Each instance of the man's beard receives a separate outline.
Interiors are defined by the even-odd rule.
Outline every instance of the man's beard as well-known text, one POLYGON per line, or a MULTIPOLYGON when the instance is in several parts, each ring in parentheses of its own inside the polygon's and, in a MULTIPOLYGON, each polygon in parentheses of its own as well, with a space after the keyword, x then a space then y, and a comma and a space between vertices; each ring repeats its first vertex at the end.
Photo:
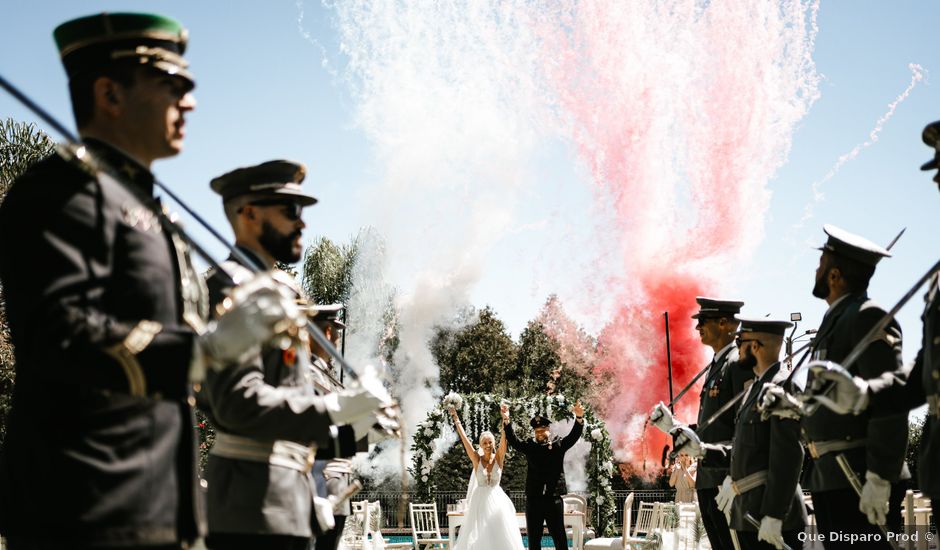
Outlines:
POLYGON ((822 299, 827 299, 831 291, 828 282, 829 269, 826 269, 816 281, 812 292, 813 296, 822 299))
POLYGON ((262 232, 259 238, 259 242, 266 251, 277 261, 283 263, 292 264, 298 262, 301 257, 300 251, 296 251, 293 244, 296 238, 301 235, 301 231, 298 230, 286 235, 278 233, 270 223, 265 221, 262 225, 262 232))
POLYGON ((750 352, 742 353, 739 358, 738 362, 738 366, 743 369, 753 370, 757 363, 756 357, 750 352))

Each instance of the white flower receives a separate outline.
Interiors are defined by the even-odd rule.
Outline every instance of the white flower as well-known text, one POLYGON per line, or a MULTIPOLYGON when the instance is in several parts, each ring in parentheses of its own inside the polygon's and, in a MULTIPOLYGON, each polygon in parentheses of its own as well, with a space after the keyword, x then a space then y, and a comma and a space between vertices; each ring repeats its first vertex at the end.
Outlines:
POLYGON ((608 474, 612 473, 613 469, 613 464, 609 461, 605 461, 602 466, 602 467, 608 474))
POLYGON ((560 404, 564 403, 565 399, 564 395, 560 394, 559 394, 555 396, 556 401, 560 404))
POLYGON ((443 401, 445 408, 453 407, 454 409, 459 410, 463 408, 463 398, 458 394, 454 392, 450 392, 445 397, 443 401))
POLYGON ((591 431, 591 436, 595 441, 599 441, 603 438, 603 434, 601 430, 598 428, 596 428, 591 431))
POLYGON ((598 505, 602 505, 604 502, 604 498, 603 496, 599 496, 595 498, 598 505))
POLYGON ((422 475, 421 478, 422 482, 428 482, 428 478, 429 479, 427 475, 422 475))

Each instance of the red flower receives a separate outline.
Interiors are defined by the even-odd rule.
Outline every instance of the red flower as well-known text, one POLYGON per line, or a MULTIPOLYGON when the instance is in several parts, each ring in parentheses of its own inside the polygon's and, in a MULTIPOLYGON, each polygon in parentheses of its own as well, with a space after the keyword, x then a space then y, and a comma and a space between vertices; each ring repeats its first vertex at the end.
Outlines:
POLYGON ((201 429, 205 429, 206 425, 205 422, 200 422, 198 425, 199 428, 201 429))

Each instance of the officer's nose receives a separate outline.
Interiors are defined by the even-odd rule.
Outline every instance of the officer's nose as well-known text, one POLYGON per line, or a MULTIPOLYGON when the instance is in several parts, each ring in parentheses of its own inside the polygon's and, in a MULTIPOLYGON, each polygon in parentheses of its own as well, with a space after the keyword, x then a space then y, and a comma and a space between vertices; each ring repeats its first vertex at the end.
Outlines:
POLYGON ((184 111, 191 111, 195 109, 196 105, 196 100, 192 92, 186 92, 182 97, 179 102, 179 108, 184 111))

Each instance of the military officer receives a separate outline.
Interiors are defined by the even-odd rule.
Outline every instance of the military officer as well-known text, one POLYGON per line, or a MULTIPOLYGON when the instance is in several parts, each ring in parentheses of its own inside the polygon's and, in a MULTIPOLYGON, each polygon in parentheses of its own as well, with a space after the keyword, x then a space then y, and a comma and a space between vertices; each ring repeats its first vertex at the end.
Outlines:
MULTIPOLYGON (((904 459, 907 443, 907 410, 902 404, 883 402, 857 415, 842 415, 823 407, 801 419, 802 436, 812 459, 804 473, 803 484, 811 493, 819 531, 880 535, 866 516, 881 522, 897 532, 901 528, 900 505, 905 489, 903 481, 910 477, 904 459), (860 499, 835 459, 841 453, 847 458, 855 475, 865 482, 860 499), (886 518, 875 513, 889 500, 890 508, 886 518)), ((829 306, 811 346, 813 360, 840 362, 853 350, 868 331, 884 317, 885 311, 868 297, 867 288, 878 262, 891 253, 864 238, 826 224, 827 243, 823 246, 813 295, 826 301, 829 306)), ((850 366, 850 372, 864 379, 876 378, 902 369, 900 327, 894 320, 869 344, 856 362, 850 366)), ((830 540, 825 543, 826 548, 839 548, 850 544, 830 540)))
POLYGON ((769 415, 765 418, 758 409, 760 393, 765 383, 780 385, 785 383, 788 373, 781 369, 779 358, 785 332, 793 324, 786 321, 740 318, 740 329, 737 335, 741 366, 751 366, 757 378, 749 387, 738 410, 732 444, 706 444, 685 426, 675 428, 683 435, 678 438, 677 448, 684 439, 690 442, 677 449, 695 456, 724 455, 730 450, 730 473, 716 499, 719 507, 731 516, 731 526, 735 530, 742 549, 774 547, 783 548, 784 542, 792 548, 802 548, 798 535, 805 525, 805 513, 799 481, 803 452, 800 441, 799 424, 796 420, 769 415), (759 522, 758 528, 750 520, 759 522))
MULTIPOLYGON (((348 476, 352 471, 347 457, 338 457, 333 454, 321 451, 317 454, 313 470, 318 495, 333 500, 345 491, 348 486, 348 476)), ((343 304, 329 304, 325 305, 310 305, 305 308, 308 316, 324 334, 328 340, 338 347, 342 333, 347 328, 341 317, 344 308, 343 304)), ((332 365, 330 355, 317 342, 311 342, 313 362, 312 367, 315 388, 317 392, 331 391, 341 386, 337 379, 339 374, 332 365)), ((335 550, 338 546, 347 516, 351 513, 349 498, 333 504, 334 527, 316 535, 316 550, 335 550)), ((363 438, 356 445, 356 450, 363 451, 368 450, 368 438, 363 438)))
MULTIPOLYGON (((340 343, 342 332, 346 329, 346 325, 341 318, 344 310, 343 304, 338 304, 317 305, 307 306, 306 310, 308 315, 331 343, 338 348, 340 343)), ((338 370, 332 365, 330 355, 317 342, 311 342, 315 382, 319 391, 330 391, 340 385, 338 379, 340 378, 338 370)))
POLYGON ((197 482, 190 379, 200 379, 205 367, 221 368, 273 336, 275 324, 288 317, 296 324, 300 311, 268 278, 251 278, 218 320, 207 323, 207 302, 201 278, 195 273, 184 240, 164 219, 154 197, 153 161, 178 154, 183 146, 186 115, 194 109, 194 78, 184 59, 187 32, 178 22, 155 14, 111 13, 79 18, 60 25, 53 33, 68 76, 74 115, 83 143, 94 163, 53 155, 34 165, 13 184, 0 211, 0 268, 16 362, 16 387, 0 469, 0 528, 12 550, 58 548, 180 548, 205 530, 200 486, 197 482))
MULTIPOLYGON (((703 345, 711 348, 714 354, 709 366, 701 394, 697 425, 701 425, 731 399, 744 390, 745 383, 753 379, 753 371, 737 365, 738 351, 734 343, 734 334, 740 324, 735 318, 744 303, 740 301, 702 297, 696 297, 700 309, 692 318, 697 320, 696 327, 703 345)), ((719 453, 714 453, 705 457, 699 465, 696 481, 696 487, 703 523, 712 548, 730 550, 734 547, 727 521, 715 502, 719 487, 729 472, 729 458, 719 453)), ((698 436, 703 442, 716 444, 729 443, 734 433, 735 413, 730 409, 712 423, 699 432, 698 436)), ((674 428, 672 416, 668 408, 660 402, 651 413, 651 423, 668 434, 674 428)))
POLYGON ((526 519, 529 550, 536 550, 541 548, 542 525, 546 525, 552 538, 555 550, 567 550, 567 539, 564 526, 564 512, 561 496, 567 492, 564 471, 564 455, 580 438, 584 429, 584 409, 579 401, 571 409, 575 415, 575 423, 568 435, 561 439, 552 437, 549 419, 541 415, 534 416, 529 422, 535 433, 534 439, 520 441, 514 433, 510 420, 508 406, 501 405, 501 414, 508 445, 525 456, 527 461, 527 470, 525 487, 526 499, 526 519))
MULTIPOLYGON (((350 461, 344 458, 337 458, 327 463, 320 474, 322 480, 323 492, 333 505, 334 528, 316 537, 316 550, 337 550, 340 540, 347 518, 351 512, 350 498, 343 497, 350 486, 350 477, 353 472, 350 461)), ((322 482, 318 479, 318 485, 322 482)))
MULTIPOLYGON (((894 373, 886 373, 874 378, 865 378, 841 368, 830 368, 821 372, 820 377, 836 382, 834 389, 827 395, 820 395, 816 397, 821 403, 839 414, 860 414, 870 407, 881 410, 899 403, 910 408, 917 408, 925 403, 929 406, 919 451, 918 488, 931 499, 932 510, 937 510, 940 505, 940 473, 934 465, 940 464, 940 423, 938 419, 938 396, 940 392, 940 280, 940 276, 935 272, 930 280, 925 298, 926 305, 922 317, 923 322, 921 347, 909 373, 904 368, 894 373)), ((938 138, 940 134, 940 120, 925 127, 923 134, 923 141, 935 150, 935 157, 922 166, 922 171, 938 169, 938 138)), ((887 505, 886 500, 879 506, 872 505, 868 511, 874 519, 884 521, 887 505)), ((940 174, 936 174, 932 180, 940 185, 940 174)))
MULTIPOLYGON (((304 342, 285 349, 270 344, 232 370, 210 374, 202 390, 210 417, 218 430, 207 468, 209 536, 206 542, 210 549, 277 548, 306 550, 314 531, 314 515, 322 530, 332 527, 332 505, 325 501, 314 501, 315 485, 311 470, 317 449, 339 449, 339 456, 349 456, 355 452, 355 434, 342 437, 336 426, 369 417, 382 401, 365 389, 316 395, 312 387, 309 348, 304 342)), ((251 276, 251 269, 274 270, 278 262, 288 264, 297 262, 302 254, 303 209, 318 202, 302 190, 305 166, 291 161, 276 160, 234 170, 212 180, 211 188, 222 196, 225 213, 235 233, 235 245, 245 258, 230 257, 222 266, 230 277, 212 273, 208 279, 211 303, 222 303, 229 289, 230 279, 237 281, 251 276)), ((291 291, 294 299, 302 299, 302 291, 291 276, 278 270, 276 280, 291 291)))

